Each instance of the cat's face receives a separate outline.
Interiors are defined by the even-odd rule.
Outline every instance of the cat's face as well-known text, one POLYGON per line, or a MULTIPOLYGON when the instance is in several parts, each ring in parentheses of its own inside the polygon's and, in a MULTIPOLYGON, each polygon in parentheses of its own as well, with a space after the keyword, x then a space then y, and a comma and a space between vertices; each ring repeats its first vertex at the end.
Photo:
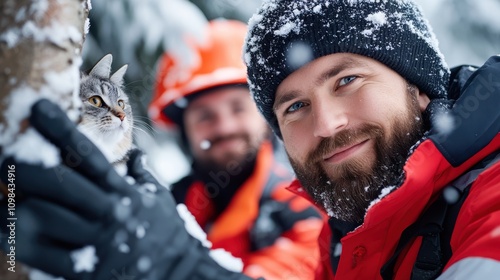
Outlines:
POLYGON ((112 55, 106 55, 90 70, 88 74, 82 74, 82 78, 80 84, 80 97, 83 104, 82 119, 79 125, 79 129, 100 149, 110 162, 114 163, 123 159, 132 147, 133 114, 128 97, 122 89, 123 79, 127 66, 125 65, 110 76, 110 72, 112 59, 112 55))
POLYGON ((81 84, 80 95, 83 105, 82 124, 104 137, 111 137, 111 139, 117 139, 122 137, 131 131, 132 125, 132 110, 127 96, 120 88, 108 80, 98 78, 90 76, 83 80, 81 84))

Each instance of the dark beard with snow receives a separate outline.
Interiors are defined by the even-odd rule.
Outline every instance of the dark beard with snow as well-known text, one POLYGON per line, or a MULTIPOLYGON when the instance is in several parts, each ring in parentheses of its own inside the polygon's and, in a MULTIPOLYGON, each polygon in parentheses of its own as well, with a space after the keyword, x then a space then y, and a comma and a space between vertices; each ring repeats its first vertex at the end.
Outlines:
POLYGON ((394 119, 391 129, 393 135, 386 135, 381 127, 367 124, 355 130, 347 130, 339 132, 335 137, 323 139, 315 150, 308 155, 306 162, 302 164, 290 158, 290 162, 296 173, 298 179, 308 194, 313 198, 316 203, 324 208, 329 216, 348 222, 362 223, 367 209, 374 200, 380 197, 384 188, 388 191, 395 189, 401 184, 404 178, 403 167, 406 161, 410 148, 422 137, 424 129, 418 103, 412 94, 408 101, 409 110, 408 116, 394 119), (375 139, 375 148, 376 160, 374 164, 365 158, 355 159, 339 166, 330 177, 322 165, 323 156, 335 148, 349 145, 357 140, 366 138, 375 139))

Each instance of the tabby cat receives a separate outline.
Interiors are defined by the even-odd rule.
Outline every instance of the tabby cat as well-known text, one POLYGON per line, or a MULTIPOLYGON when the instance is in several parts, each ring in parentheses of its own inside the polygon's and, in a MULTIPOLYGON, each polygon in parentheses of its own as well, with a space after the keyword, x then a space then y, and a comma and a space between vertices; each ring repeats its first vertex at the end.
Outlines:
POLYGON ((83 104, 82 119, 78 127, 102 152, 111 163, 116 167, 121 167, 127 160, 128 153, 133 147, 132 137, 133 121, 133 117, 129 100, 122 88, 124 75, 127 69, 127 65, 123 66, 110 76, 112 58, 112 54, 107 54, 100 60, 95 65, 88 73, 82 73, 80 88, 80 97, 83 104))

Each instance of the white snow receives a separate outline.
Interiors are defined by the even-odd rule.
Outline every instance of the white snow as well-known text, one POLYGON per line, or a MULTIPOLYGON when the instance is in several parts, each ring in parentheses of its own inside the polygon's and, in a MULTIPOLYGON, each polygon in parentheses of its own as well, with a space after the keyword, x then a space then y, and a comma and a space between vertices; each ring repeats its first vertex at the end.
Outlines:
POLYGON ((380 202, 383 198, 392 192, 396 187, 397 186, 387 186, 382 189, 380 194, 378 198, 372 201, 369 205, 366 211, 367 213, 368 211, 368 210, 376 204, 380 202))
POLYGON ((70 253, 70 256, 74 264, 74 272, 94 272, 94 267, 98 262, 98 258, 95 253, 96 251, 94 246, 87 246, 80 249, 75 250, 70 253))
POLYGON ((30 4, 29 14, 33 14, 36 21, 43 19, 43 18, 45 14, 48 10, 49 6, 49 1, 47 0, 38 0, 36 1, 32 1, 31 6, 30 4))
POLYGON ((184 220, 186 229, 189 234, 202 242, 203 246, 208 247, 206 248, 211 248, 212 245, 210 241, 207 240, 207 236, 206 234, 201 228, 196 221, 193 215, 192 215, 184 204, 178 204, 177 207, 176 207, 180 217, 184 220))
POLYGON ((149 270, 150 270, 151 266, 152 266, 152 262, 150 258, 146 256, 142 256, 138 259, 137 263, 137 267, 140 272, 145 272, 149 270))
POLYGON ((452 187, 446 187, 443 191, 443 195, 446 202, 450 204, 453 204, 457 202, 460 197, 460 192, 456 189, 452 187))
POLYGON ((342 249, 342 245, 341 243, 337 243, 334 249, 333 256, 335 257, 339 257, 341 255, 342 249))
POLYGON ((208 150, 210 148, 211 144, 211 142, 207 140, 203 140, 200 144, 200 148, 203 150, 208 150))
POLYGON ((371 22, 372 28, 366 29, 360 33, 366 36, 372 36, 373 32, 378 29, 382 26, 387 23, 387 18, 385 13, 380 11, 375 13, 374 13, 367 16, 366 19, 369 22, 371 22))
POLYGON ((54 146, 45 140, 37 131, 30 127, 11 144, 5 147, 4 151, 5 155, 14 155, 16 159, 22 162, 37 164, 41 162, 45 167, 55 166, 60 163, 59 150, 54 146), (35 158, 34 154, 35 150, 37 153, 35 158))
POLYGON ((308 44, 301 42, 295 42, 287 52, 286 56, 287 58, 287 63, 294 69, 304 65, 309 62, 313 59, 313 53, 311 48, 308 44))
POLYGON ((140 225, 138 225, 136 229, 136 236, 138 239, 142 239, 146 234, 146 230, 144 226, 140 225))
POLYGON ((320 12, 321 14, 322 9, 321 4, 319 4, 313 8, 313 10, 314 12, 319 14, 320 12))
POLYGON ((213 249, 209 251, 209 253, 212 259, 213 259, 220 265, 226 269, 232 271, 237 272, 241 272, 243 269, 243 263, 241 259, 235 257, 230 253, 224 250, 224 249, 218 248, 220 249, 213 249))
POLYGON ((85 21, 84 28, 84 34, 88 34, 89 33, 90 25, 90 20, 88 17, 85 21))
POLYGON ((299 30, 297 24, 293 22, 288 22, 284 24, 279 28, 280 29, 274 31, 274 34, 280 36, 287 36, 292 30, 296 33, 299 33, 299 30))
POLYGON ((130 246, 129 248, 128 244, 124 243, 120 243, 122 244, 119 244, 118 249, 120 252, 125 253, 125 254, 130 252, 130 246))
POLYGON ((34 21, 26 21, 22 27, 18 28, 15 27, 10 29, 5 33, 0 35, 0 42, 3 41, 7 43, 8 48, 12 48, 16 46, 20 39, 32 38, 36 42, 48 41, 64 48, 64 43, 70 40, 77 43, 82 42, 83 36, 77 28, 73 26, 63 25, 58 22, 53 21, 49 26, 39 27, 34 21))
POLYGON ((433 126, 440 135, 447 135, 453 131, 455 127, 455 120, 453 116, 449 113, 437 112, 435 117, 433 120, 433 126))
POLYGON ((130 205, 131 203, 130 198, 126 197, 121 199, 121 201, 116 202, 114 206, 114 215, 118 221, 122 221, 122 222, 126 220, 130 217, 132 211, 130 205))
MULTIPOLYGON (((189 234, 200 241, 206 248, 212 248, 212 243, 207 240, 207 236, 206 234, 196 221, 193 215, 192 215, 184 204, 177 204, 177 210, 180 217, 184 220, 186 229, 189 234)), ((210 250, 210 256, 220 265, 229 270, 237 272, 241 272, 243 268, 243 264, 242 260, 233 256, 228 252, 223 249, 216 249, 214 250, 210 250)))
POLYGON ((3 131, 0 134, 0 144, 4 144, 4 156, 12 155, 18 160, 22 162, 26 162, 35 164, 40 163, 47 167, 54 166, 60 162, 58 150, 51 144, 45 141, 43 137, 32 128, 27 129, 23 135, 17 135, 20 129, 20 122, 28 118, 31 106, 43 96, 50 95, 48 94, 42 95, 26 85, 23 85, 13 90, 7 100, 8 105, 6 110, 3 113, 6 119, 7 125, 0 128, 3 131))
POLYGON ((82 63, 81 57, 75 56, 72 60, 72 65, 61 72, 55 72, 53 71, 45 73, 44 78, 46 82, 46 86, 50 89, 52 95, 56 96, 50 99, 64 109, 65 109, 68 116, 74 122, 79 119, 80 114, 79 109, 81 106, 81 101, 79 97, 80 73, 79 68, 82 63), (59 98, 62 96, 67 96, 70 92, 70 98, 59 98), (67 109, 73 107, 71 111, 67 109))
POLYGON ((377 26, 381 26, 387 23, 387 18, 385 13, 380 11, 375 13, 374 13, 367 16, 366 19, 367 21, 372 22, 373 25, 377 26))

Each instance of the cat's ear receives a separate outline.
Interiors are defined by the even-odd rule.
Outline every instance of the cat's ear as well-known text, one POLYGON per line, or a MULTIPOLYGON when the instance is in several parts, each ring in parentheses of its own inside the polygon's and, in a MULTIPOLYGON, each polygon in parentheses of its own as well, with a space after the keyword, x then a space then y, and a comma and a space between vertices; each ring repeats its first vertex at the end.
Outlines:
POLYGON ((124 80, 124 76, 128 66, 126 63, 125 65, 120 68, 112 75, 111 74, 110 80, 111 82, 120 87, 123 85, 124 80))
POLYGON ((94 67, 90 70, 89 75, 107 79, 107 77, 108 79, 110 74, 112 61, 113 59, 111 54, 107 54, 96 63, 94 67))

